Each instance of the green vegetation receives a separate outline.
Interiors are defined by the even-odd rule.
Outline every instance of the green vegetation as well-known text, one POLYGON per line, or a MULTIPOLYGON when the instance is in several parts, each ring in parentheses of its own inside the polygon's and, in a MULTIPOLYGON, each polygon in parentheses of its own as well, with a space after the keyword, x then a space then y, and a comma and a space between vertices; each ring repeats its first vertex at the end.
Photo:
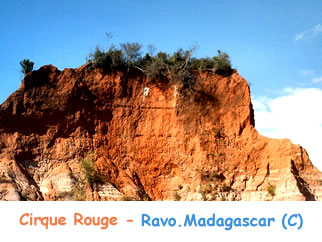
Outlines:
POLYGON ((23 191, 25 192, 21 193, 22 198, 27 201, 28 201, 28 200, 30 193, 27 191, 23 191))
POLYGON ((269 183, 268 184, 268 185, 266 189, 270 196, 271 195, 273 197, 277 194, 275 193, 276 189, 276 186, 269 183))
POLYGON ((214 60, 214 68, 217 70, 218 74, 224 75, 230 71, 231 71, 231 64, 230 59, 228 54, 219 50, 218 51, 218 55, 213 58, 214 60))
POLYGON ((214 189, 210 183, 206 183, 208 184, 201 186, 200 191, 200 192, 202 196, 203 201, 207 201, 208 200, 207 198, 207 194, 211 194, 214 190, 214 189))
POLYGON ((201 180, 208 182, 216 181, 216 180, 220 179, 220 175, 215 171, 208 171, 202 170, 201 172, 200 170, 201 180))
POLYGON ((216 139, 220 139, 225 137, 225 135, 221 128, 213 130, 214 134, 214 136, 216 139))
POLYGON ((95 153, 88 153, 82 161, 80 165, 81 171, 79 174, 74 174, 70 169, 69 176, 72 182, 72 186, 70 191, 66 192, 62 192, 58 194, 54 199, 72 200, 77 201, 83 201, 87 200, 87 195, 86 188, 88 184, 93 191, 95 186, 96 185, 103 182, 100 172, 96 169, 95 164, 95 153))
POLYGON ((71 192, 72 200, 75 201, 86 201, 87 196, 85 191, 84 187, 81 187, 79 183, 76 183, 72 188, 71 192))
POLYGON ((223 196, 221 199, 221 201, 227 201, 226 197, 223 196))
POLYGON ((83 170, 87 181, 90 185, 91 187, 95 184, 101 183, 102 181, 102 177, 100 173, 95 167, 95 154, 91 153, 88 153, 86 157, 82 160, 81 167, 83 170))
POLYGON ((181 199, 181 197, 178 192, 175 192, 173 196, 175 201, 180 201, 181 199))
POLYGON ((141 57, 142 53, 140 51, 142 47, 143 46, 138 43, 132 43, 126 42, 128 43, 121 44, 121 49, 124 54, 125 60, 128 65, 133 65, 138 62, 141 57))
POLYGON ((104 69, 108 71, 123 69, 125 66, 124 56, 122 51, 118 49, 115 48, 115 46, 111 46, 109 50, 105 53, 100 47, 96 46, 96 48, 94 52, 89 54, 87 58, 88 62, 92 63, 92 67, 94 68, 98 68, 99 67, 104 69))
POLYGON ((85 185, 85 180, 81 178, 81 175, 79 174, 74 174, 70 169, 69 176, 72 182, 71 190, 69 191, 61 192, 56 194, 56 196, 52 199, 57 200, 65 200, 82 201, 86 201, 87 197, 85 185))
POLYGON ((228 182, 224 180, 226 179, 223 173, 219 173, 215 171, 202 169, 201 170, 197 169, 195 170, 200 173, 201 183, 199 192, 202 196, 202 200, 206 201, 215 200, 224 196, 225 200, 227 200, 227 193, 234 192, 234 191, 231 186, 232 185, 227 185, 228 182))
POLYGON ((222 192, 229 192, 231 189, 231 187, 224 183, 224 185, 223 183, 221 190, 222 188, 222 192))
POLYGON ((95 153, 87 153, 85 157, 80 164, 80 171, 74 174, 71 169, 68 174, 72 182, 70 191, 60 192, 56 194, 53 198, 55 200, 65 200, 82 201, 86 201, 89 197, 90 190, 94 191, 97 185, 103 182, 102 176, 95 166, 95 153))
POLYGON ((133 197, 128 195, 124 195, 121 197, 121 201, 134 201, 137 200, 133 197))
MULTIPOLYGON (((156 48, 152 45, 148 45, 148 52, 144 54, 142 51, 142 45, 136 42, 132 43, 128 42, 120 45, 120 48, 116 48, 113 44, 106 52, 99 47, 96 47, 95 51, 87 56, 87 61, 92 64, 89 68, 102 68, 106 71, 112 71, 136 69, 145 74, 148 80, 152 82, 169 82, 182 84, 183 88, 192 88, 195 82, 197 72, 202 70, 214 72, 220 75, 228 75, 232 73, 231 62, 228 54, 219 50, 218 51, 218 55, 211 58, 199 58, 192 57, 196 48, 192 48, 188 50, 179 49, 171 55, 164 52, 159 52, 155 55, 156 48)), ((108 33, 108 41, 112 35, 108 33)))
POLYGON ((86 201, 87 196, 84 188, 84 184, 83 184, 80 182, 74 182, 72 187, 71 191, 67 192, 61 192, 57 194, 58 195, 54 197, 53 200, 60 200, 60 199, 64 200, 81 201, 86 201))
POLYGON ((34 66, 34 62, 33 62, 28 59, 23 59, 25 60, 20 61, 21 68, 21 72, 26 75, 28 73, 32 71, 34 66))

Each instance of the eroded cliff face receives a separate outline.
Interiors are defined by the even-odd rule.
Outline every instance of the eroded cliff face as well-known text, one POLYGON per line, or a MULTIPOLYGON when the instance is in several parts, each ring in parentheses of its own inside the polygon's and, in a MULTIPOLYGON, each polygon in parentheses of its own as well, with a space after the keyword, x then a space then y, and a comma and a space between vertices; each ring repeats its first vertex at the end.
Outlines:
POLYGON ((254 117, 248 84, 237 72, 225 77, 205 72, 199 74, 195 87, 185 89, 179 85, 162 82, 157 84, 148 82, 141 73, 125 72, 106 73, 100 69, 91 69, 86 65, 76 69, 67 69, 60 71, 50 64, 28 74, 24 79, 19 89, 0 106, 0 200, 73 200, 77 199, 98 200, 118 200, 122 199, 153 200, 322 200, 322 175, 312 164, 306 152, 301 146, 292 144, 289 140, 275 140, 260 136, 254 127, 254 117), (88 153, 94 153, 95 167, 100 176, 100 182, 87 182, 81 163, 88 153))

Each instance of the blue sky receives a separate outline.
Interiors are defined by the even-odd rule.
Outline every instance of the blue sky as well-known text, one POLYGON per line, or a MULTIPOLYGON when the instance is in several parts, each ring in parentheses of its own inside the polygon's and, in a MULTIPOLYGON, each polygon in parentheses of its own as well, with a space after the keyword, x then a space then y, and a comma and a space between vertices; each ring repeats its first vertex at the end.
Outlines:
MULTIPOLYGON (((200 57, 216 55, 217 49, 227 52, 231 57, 233 67, 238 69, 239 73, 250 82, 255 109, 273 115, 270 103, 279 97, 296 95, 301 90, 311 89, 322 90, 322 0, 301 1, 297 0, 184 0, 180 1, 170 0, 136 0, 116 0, 112 1, 94 0, 90 1, 78 0, 38 0, 32 1, 22 0, 0 1, 0 4, 0 69, 0 104, 19 87, 23 76, 20 72, 19 61, 27 57, 35 62, 35 69, 46 64, 52 64, 61 69, 68 67, 77 67, 85 63, 85 57, 98 45, 108 48, 105 32, 113 33, 112 43, 118 44, 129 41, 141 43, 145 46, 152 43, 160 50, 172 53, 180 47, 188 48, 195 44, 199 46, 195 55, 200 57)), ((264 123, 265 119, 259 114, 256 123, 269 136, 269 130, 277 129, 264 123)), ((320 158, 322 168, 322 154, 320 158)), ((319 122, 316 127, 322 126, 319 122)))

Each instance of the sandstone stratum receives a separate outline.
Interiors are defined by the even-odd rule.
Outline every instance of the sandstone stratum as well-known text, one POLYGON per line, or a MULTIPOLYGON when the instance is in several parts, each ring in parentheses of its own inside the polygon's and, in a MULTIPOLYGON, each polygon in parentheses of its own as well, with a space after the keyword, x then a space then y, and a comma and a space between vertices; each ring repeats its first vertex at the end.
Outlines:
POLYGON ((260 200, 322 200, 322 174, 311 162, 307 153, 300 145, 292 144, 288 139, 280 140, 267 138, 259 134, 255 128, 255 120, 248 83, 235 71, 226 76, 207 71, 198 71, 196 85, 192 88, 183 88, 181 84, 162 82, 150 82, 139 70, 106 72, 101 68, 90 68, 88 63, 79 68, 59 70, 50 64, 26 75, 19 89, 10 96, 0 107, 0 199, 9 201, 14 200, 177 200, 185 201, 196 200, 234 200, 260 200))

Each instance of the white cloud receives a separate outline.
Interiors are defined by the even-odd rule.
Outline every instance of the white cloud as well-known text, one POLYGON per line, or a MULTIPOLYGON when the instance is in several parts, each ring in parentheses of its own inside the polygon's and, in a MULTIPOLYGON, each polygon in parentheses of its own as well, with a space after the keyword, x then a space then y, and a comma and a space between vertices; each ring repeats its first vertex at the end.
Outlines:
POLYGON ((308 29, 300 33, 297 33, 295 36, 294 40, 295 42, 306 39, 311 39, 317 36, 322 33, 322 25, 320 24, 315 25, 315 26, 308 29))
POLYGON ((300 73, 302 76, 310 76, 315 74, 315 71, 313 70, 301 70, 300 73))
POLYGON ((314 70, 304 69, 302 70, 300 70, 300 74, 305 77, 309 77, 313 79, 311 79, 312 81, 312 83, 318 83, 322 82, 322 76, 317 76, 317 74, 314 70))
POLYGON ((316 77, 312 78, 312 82, 315 83, 317 83, 322 82, 322 76, 318 77, 316 77))
POLYGON ((322 31, 322 25, 321 24, 317 24, 317 25, 313 27, 313 31, 316 33, 321 33, 322 31))
POLYGON ((255 113, 255 121, 257 130, 262 134, 268 137, 277 138, 289 138, 294 143, 299 144, 305 148, 308 152, 311 160, 315 166, 322 170, 322 151, 321 147, 322 127, 322 112, 320 112, 322 101, 322 90, 317 88, 296 89, 292 88, 288 88, 283 91, 286 94, 273 99, 266 98, 268 97, 255 98, 253 102, 255 113))
POLYGON ((302 34, 296 34, 294 41, 298 41, 302 39, 303 39, 304 35, 304 33, 300 33, 302 34))

